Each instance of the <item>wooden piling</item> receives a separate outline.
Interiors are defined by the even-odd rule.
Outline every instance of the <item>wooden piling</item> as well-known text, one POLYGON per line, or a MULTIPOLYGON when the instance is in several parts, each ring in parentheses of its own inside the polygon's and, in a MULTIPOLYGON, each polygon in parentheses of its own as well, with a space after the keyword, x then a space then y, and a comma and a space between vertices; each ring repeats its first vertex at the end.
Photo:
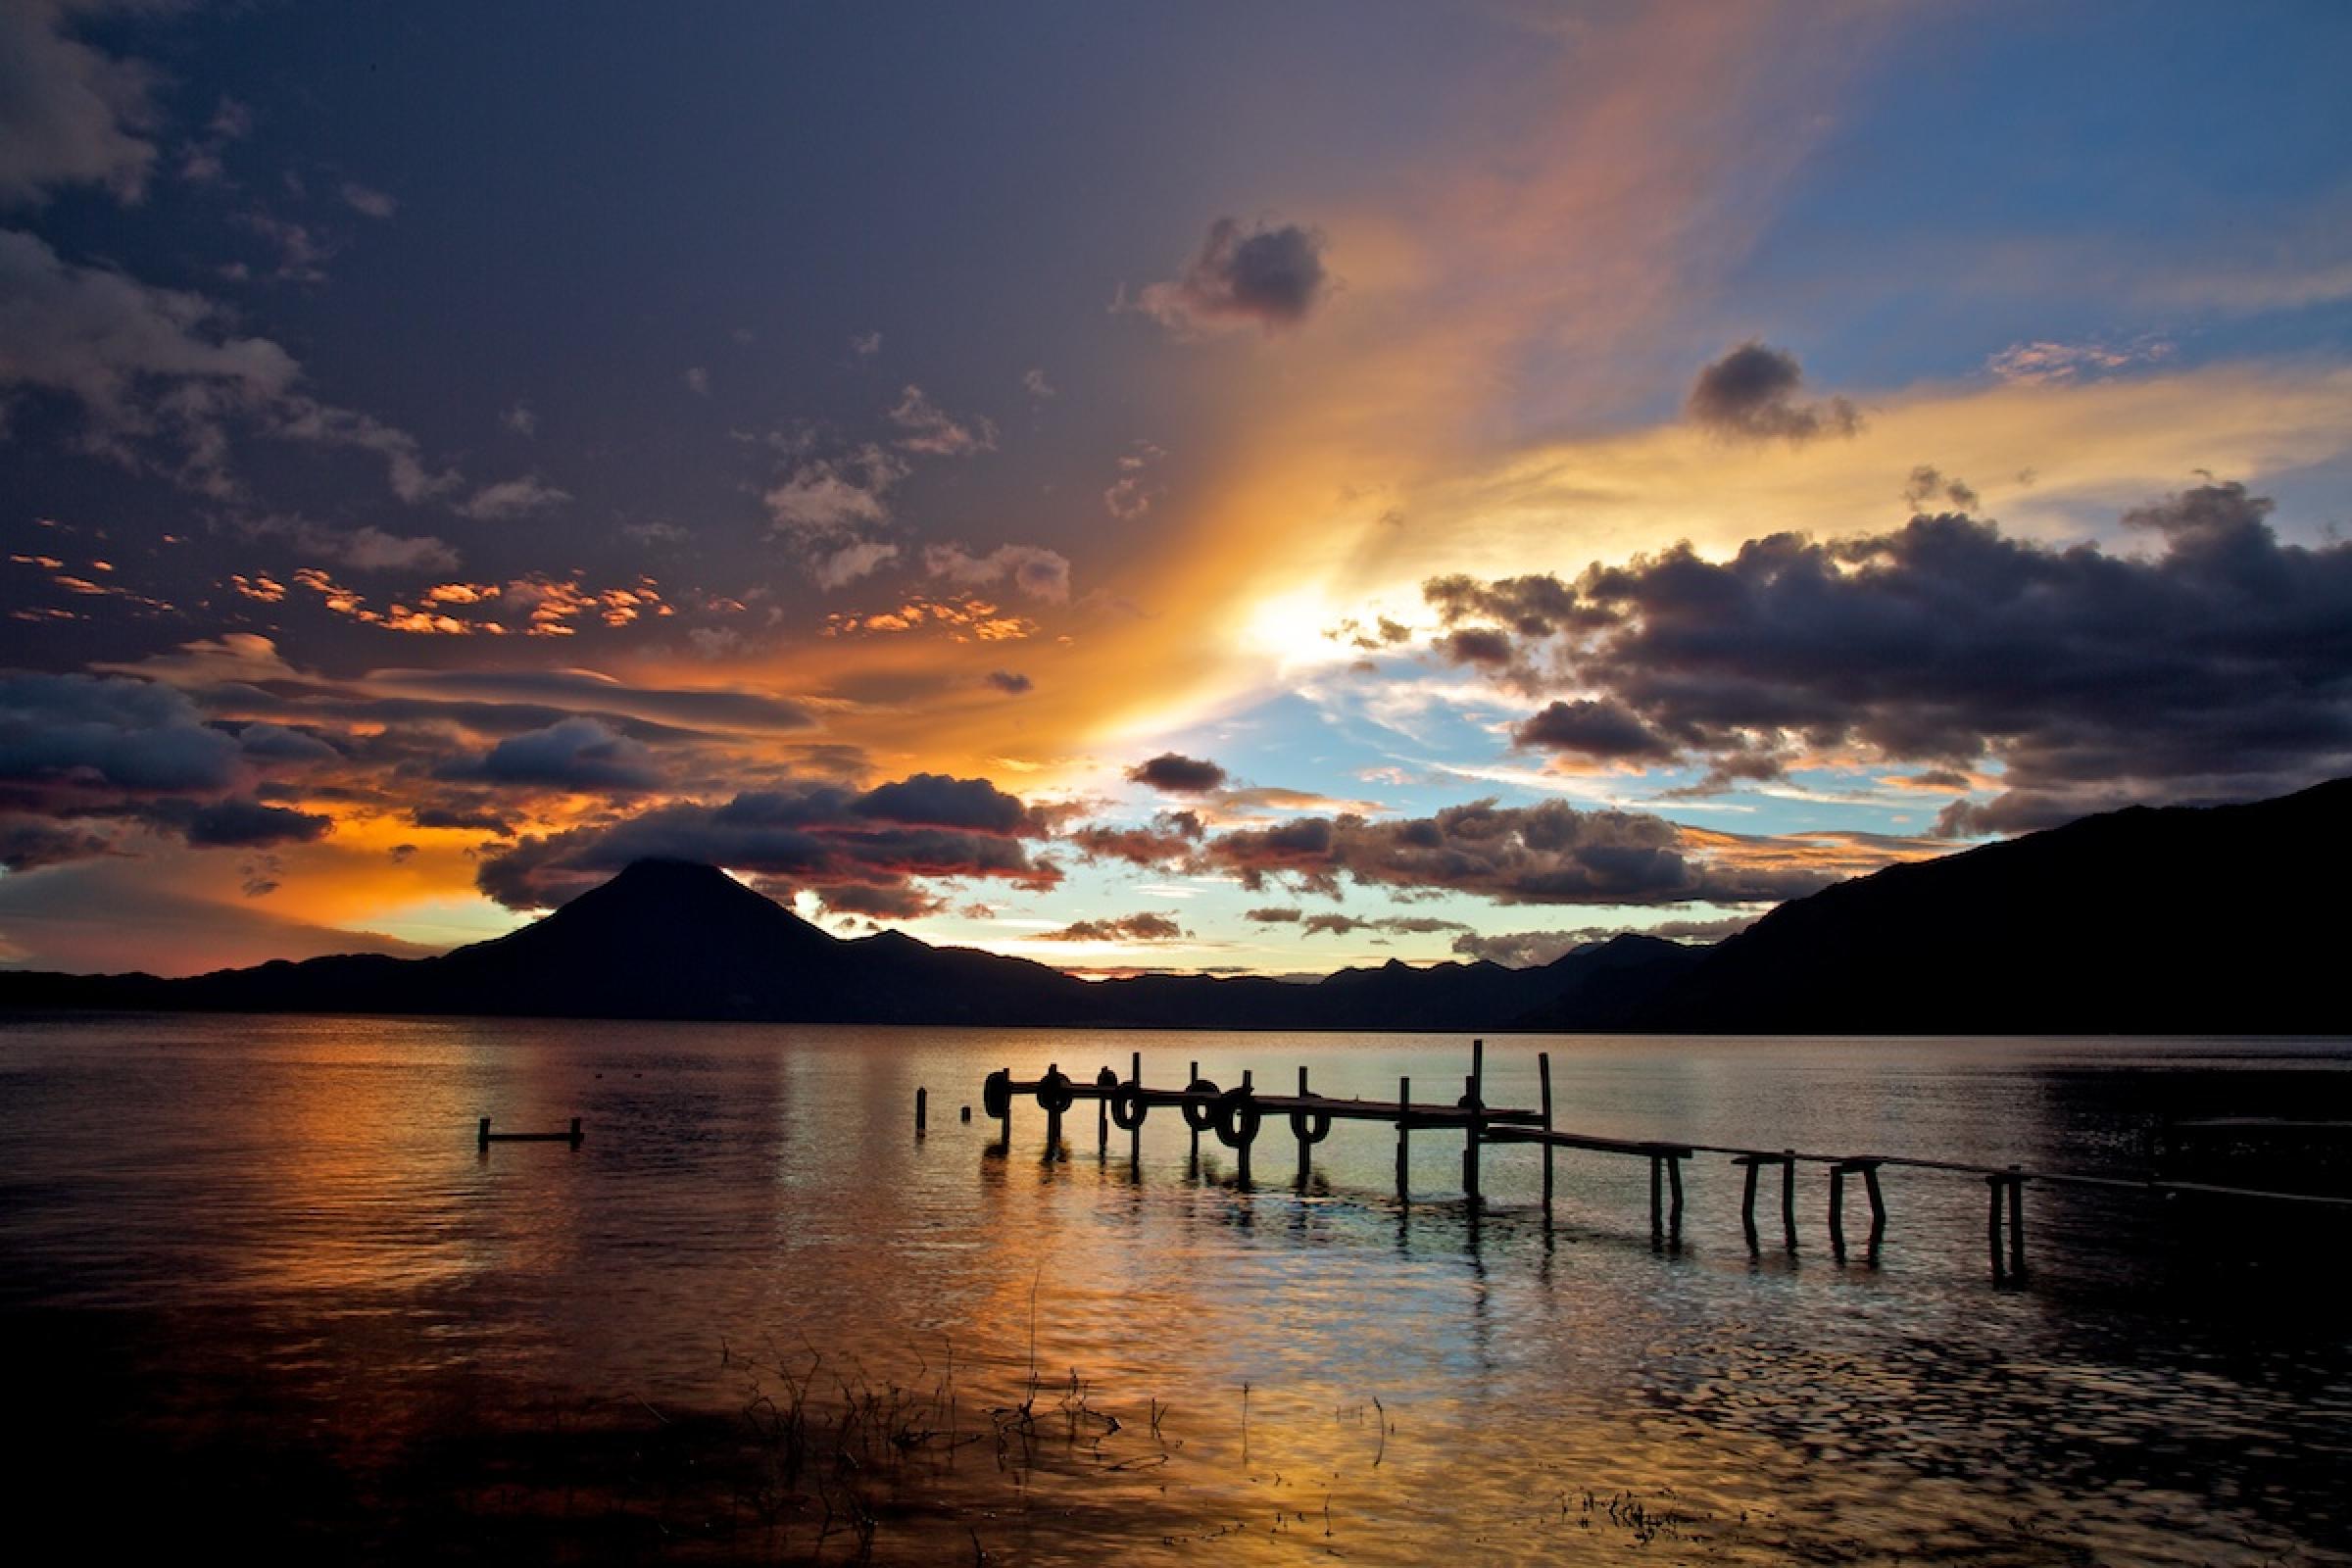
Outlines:
POLYGON ((1842 1263, 1845 1254, 1842 1215, 1845 1166, 1841 1163, 1832 1165, 1830 1173, 1829 1229, 1834 1257, 1842 1263))
MULTIPOLYGON (((1254 1139, 1245 1139, 1237 1149, 1237 1182, 1243 1188, 1250 1187, 1252 1181, 1251 1166, 1251 1145, 1254 1139)), ((1244 1069, 1242 1087, 1246 1091, 1252 1089, 1252 1070, 1244 1069)))
MULTIPOLYGON (((1409 1200, 1409 1120, 1400 1114, 1396 1124, 1396 1194, 1400 1206, 1409 1200)), ((1398 1106, 1409 1105, 1411 1081, 1409 1076, 1399 1076, 1398 1106)))
POLYGON ((1758 1232, 1754 1213, 1757 1194, 1759 1161, 1753 1158, 1742 1159, 1743 1179, 1742 1219, 1744 1236, 1751 1254, 1760 1250, 1758 1232))
POLYGON ((1872 1221, 1868 1245, 1874 1259, 1884 1240, 1886 1223, 1886 1215, 1877 1162, 1872 1162, 1863 1166, 1863 1173, 1872 1215, 1872 1221))
MULTIPOLYGON (((1140 1171, 1143 1108, 1139 1100, 1136 1124, 1130 1131, 1130 1170, 1140 1171)), ((1143 1083, 1141 1071, 1141 1052, 1131 1054, 1131 1079, 1140 1093, 1143 1083)))
POLYGON ((1108 1115, 1108 1102, 1106 1098, 1097 1100, 1098 1117, 1098 1162, 1106 1161, 1109 1126, 1108 1115))
POLYGON ((1782 1164, 1782 1209, 1786 1250, 1793 1254, 1798 1249, 1798 1234, 1795 1206, 1795 1161, 1793 1150, 1784 1150, 1782 1164))
POLYGON ((485 1115, 479 1119, 478 1138, 478 1149, 487 1152, 491 1140, 490 1132, 491 1118, 485 1115))
POLYGON ((2007 1186, 2007 1177, 2000 1174, 1990 1174, 1985 1177, 1988 1193, 1988 1211, 1987 1232, 1991 1268, 1996 1281, 2002 1279, 2005 1274, 2002 1247, 2004 1194, 2007 1186))
POLYGON ((1466 1077, 1464 1103, 1473 1113, 1472 1119, 1466 1123, 1463 1161, 1463 1186, 1467 1200, 1474 1208, 1481 1202, 1480 1154, 1482 1125, 1476 1114, 1483 1108, 1483 1038, 1473 1041, 1473 1071, 1466 1077))
POLYGON ((2018 1166, 2011 1166, 2011 1173, 2007 1178, 2009 1193, 2009 1266, 2012 1276, 2022 1280, 2026 1272, 2023 1207, 2024 1179, 2018 1166))
MULTIPOLYGON (((1304 1134, 1303 1128, 1298 1127, 1295 1119, 1295 1129, 1298 1133, 1298 1167, 1297 1178, 1298 1189, 1303 1195, 1310 1183, 1310 1145, 1304 1134)), ((1298 1075, 1298 1094, 1302 1100, 1309 1095, 1309 1068, 1304 1064, 1300 1064, 1298 1075)))
POLYGON ((1666 1160, 1671 1199, 1669 1232, 1672 1239, 1679 1244, 1684 1210, 1684 1198, 1680 1156, 1668 1155, 1666 1160))
MULTIPOLYGON (((1060 1159, 1062 1151, 1062 1135, 1061 1130, 1062 1110, 1048 1106, 1048 1122, 1045 1154, 1046 1161, 1052 1162, 1060 1159)), ((1051 1081, 1058 1072, 1058 1062, 1051 1062, 1047 1070, 1046 1078, 1051 1081)))
POLYGON ((1662 1198, 1662 1157, 1654 1153, 1649 1156, 1650 1230, 1653 1242, 1661 1239, 1664 1233, 1662 1198))
POLYGON ((914 1110, 914 1127, 918 1137, 927 1131, 927 1089, 919 1085, 915 1092, 914 1110))
MULTIPOLYGON (((1547 1131, 1554 1129, 1554 1104, 1548 1053, 1539 1053, 1542 1126, 1547 1131)), ((1552 1219, 1554 1200, 1554 1148, 1547 1144, 1543 1149, 1543 1202, 1546 1225, 1552 1219)))
MULTIPOLYGON (((1190 1152, 1190 1171, 1197 1176, 1200 1170, 1200 1128, 1191 1128, 1190 1152)), ((1190 1073, 1187 1080, 1188 1084, 1197 1083, 1200 1080, 1200 1065, 1197 1059, 1190 1063, 1190 1073)))

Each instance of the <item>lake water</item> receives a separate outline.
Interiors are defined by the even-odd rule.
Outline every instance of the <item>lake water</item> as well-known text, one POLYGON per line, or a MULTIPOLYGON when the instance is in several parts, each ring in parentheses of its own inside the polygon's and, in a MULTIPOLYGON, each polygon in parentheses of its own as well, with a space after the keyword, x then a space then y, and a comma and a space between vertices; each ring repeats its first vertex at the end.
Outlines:
MULTIPOLYGON (((1021 1101, 1007 1157, 978 1104, 987 1070, 1093 1072, 1142 1050, 1150 1083, 1239 1079, 1386 1100, 1409 1072, 1425 1099, 1458 1095, 1469 1044, 1458 1037, 1128 1034, 440 1020, 112 1016, 8 1019, 0 1036, 0 1298, 40 1454, 24 1495, 100 1544, 235 1533, 248 1551, 713 1560, 1084 1562, 1500 1561, 2131 1562, 2352 1561, 2352 1338, 2342 1306, 2344 1228, 2315 1217, 2244 1246, 2252 1216, 2122 1194, 2029 1191, 2029 1278, 1999 1285, 1986 1266, 1984 1183, 1967 1175, 1888 1171, 1889 1234, 1877 1261, 1829 1255, 1822 1170, 1803 1172, 1798 1253, 1744 1245, 1738 1171, 1718 1156, 1691 1162, 1683 1244, 1652 1247, 1642 1160, 1564 1153, 1555 1224, 1543 1224, 1537 1152, 1489 1150, 1481 1215, 1461 1199, 1459 1137, 1415 1134, 1412 1201, 1396 1202, 1390 1130, 1341 1123, 1298 1192, 1288 1128, 1269 1121, 1249 1191, 1212 1136, 1197 1172, 1176 1111, 1153 1111, 1134 1172, 1120 1132, 1100 1161, 1091 1105, 1068 1117, 1066 1162, 1041 1159, 1044 1113, 1021 1101), (474 1146, 478 1114, 511 1131, 587 1121, 586 1143, 474 1146), (930 1089, 930 1134, 912 1136, 915 1088, 930 1089)), ((1534 1105, 1537 1050, 1551 1052, 1561 1126, 1598 1134, 2142 1174, 2166 1114, 2343 1114, 2346 1041, 1510 1039, 1488 1043, 1489 1103, 1534 1105)), ((1868 1229, 1857 1182, 1848 1234, 1868 1229)))

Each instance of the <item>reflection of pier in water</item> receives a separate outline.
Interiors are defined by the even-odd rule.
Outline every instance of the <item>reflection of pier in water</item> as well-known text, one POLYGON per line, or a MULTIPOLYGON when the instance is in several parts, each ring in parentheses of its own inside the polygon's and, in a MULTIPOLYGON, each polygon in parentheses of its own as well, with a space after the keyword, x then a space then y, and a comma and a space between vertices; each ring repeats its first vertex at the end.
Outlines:
MULTIPOLYGON (((1140 1168, 1143 1125, 1153 1107, 1176 1107, 1190 1132, 1196 1171, 1203 1132, 1236 1152, 1238 1182, 1250 1185, 1252 1148, 1269 1117, 1286 1117, 1298 1151, 1297 1183, 1302 1192, 1310 1178, 1310 1152, 1340 1120, 1383 1122, 1396 1127, 1396 1199, 1409 1200, 1409 1143, 1415 1131, 1459 1132, 1463 1137, 1462 1189, 1474 1214, 1481 1202, 1481 1151, 1488 1146, 1533 1146, 1543 1151, 1543 1213, 1547 1227, 1554 1211, 1556 1154, 1567 1151, 1648 1159, 1650 1232, 1654 1245, 1680 1244, 1685 1206, 1683 1164, 1700 1154, 1722 1154, 1743 1170, 1742 1224, 1750 1252, 1762 1250, 1756 1216, 1760 1172, 1778 1169, 1783 1244, 1791 1253, 1798 1248, 1795 1192, 1799 1164, 1825 1166, 1830 1178, 1827 1227, 1834 1257, 1846 1258, 1844 1208, 1847 1176, 1861 1177, 1870 1210, 1866 1259, 1876 1264, 1888 1223, 1880 1171, 1888 1168, 1975 1175, 1986 1183, 1988 1258, 1995 1280, 2022 1279, 2026 1270, 2024 1198, 2027 1184, 2320 1205, 2352 1211, 2352 1198, 2173 1180, 2095 1175, 1881 1154, 1852 1154, 1598 1137, 1556 1127, 1548 1052, 1537 1054, 1542 1103, 1536 1108, 1493 1107, 1484 1099, 1484 1041, 1475 1041, 1462 1095, 1454 1101, 1413 1101, 1411 1077, 1400 1077, 1395 1102, 1332 1098, 1311 1093, 1307 1067, 1299 1066, 1296 1095, 1262 1094, 1247 1069, 1241 1084, 1228 1090, 1201 1076, 1196 1060, 1185 1088, 1150 1088, 1143 1081, 1141 1052, 1133 1054, 1127 1079, 1104 1065, 1091 1082, 1074 1079, 1052 1063, 1038 1080, 1015 1081, 1007 1068, 989 1073, 983 1085, 982 1108, 1000 1123, 998 1149, 1010 1152, 1014 1100, 1033 1097, 1047 1116, 1046 1158, 1067 1159, 1061 1118, 1082 1101, 1097 1107, 1098 1155, 1107 1159, 1112 1127, 1128 1133, 1130 1167, 1140 1168)), ((916 1132, 927 1127, 927 1090, 917 1089, 916 1132)))

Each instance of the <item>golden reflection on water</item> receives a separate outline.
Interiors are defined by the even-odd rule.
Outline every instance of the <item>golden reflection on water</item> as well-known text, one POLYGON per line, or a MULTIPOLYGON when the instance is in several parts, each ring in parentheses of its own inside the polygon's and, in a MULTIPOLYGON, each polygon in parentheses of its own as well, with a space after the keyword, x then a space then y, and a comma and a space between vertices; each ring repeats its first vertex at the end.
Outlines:
MULTIPOLYGON (((1411 1204, 1394 1201, 1388 1134, 1349 1126, 1320 1147, 1303 1194, 1278 1122, 1257 1149, 1258 1189, 1236 1188, 1232 1153, 1206 1137, 1197 1174, 1180 1119, 1155 1110, 1134 1173, 1119 1132, 1100 1161, 1090 1105, 1065 1120, 1066 1160, 1042 1159, 1043 1113, 1020 1106, 1009 1152, 955 1114, 990 1067, 1125 1065, 1125 1038, 467 1021, 170 1019, 52 1024, 9 1034, 8 1149, 42 1175, 3 1223, 35 1298, 170 1319, 173 1418, 218 1437, 249 1419, 292 1423, 347 1470, 380 1476, 470 1434, 574 1430, 573 1466, 595 1486, 594 1433, 674 1443, 692 1412, 710 1414, 709 1475, 744 1458, 746 1403, 797 1376, 827 1403, 929 1398, 954 1426, 864 1461, 858 1497, 897 1500, 874 1544, 882 1561, 967 1555, 974 1534, 1015 1561, 1236 1561, 1617 1560, 1635 1548, 1683 1560, 2199 1561, 2348 1539, 2331 1486, 2352 1414, 2341 1336, 2254 1349, 2141 1309, 2096 1249, 2119 1215, 2035 1202, 2041 1284, 2002 1292, 1983 1274, 1981 1197, 1967 1184, 1889 1178, 1895 1225, 1880 1267, 1835 1264, 1821 1245, 1818 1184, 1805 1189, 1802 1250, 1749 1256, 1738 1229, 1736 1170, 1694 1162, 1685 1245, 1651 1249, 1640 1162, 1563 1158, 1559 1226, 1544 1232, 1531 1152, 1491 1152, 1488 1212, 1474 1223, 1458 1200, 1459 1140, 1416 1135, 1411 1204), (586 1144, 473 1146, 478 1114, 515 1131, 587 1120, 586 1144), (932 1091, 930 1135, 911 1135, 915 1087, 932 1091)), ((2021 1048, 1552 1042, 1565 1122, 1600 1134, 2039 1158, 2082 1113, 2021 1048)), ((1459 1076, 1456 1041, 1144 1037, 1153 1083, 1198 1055, 1211 1077, 1278 1082, 1302 1057, 1326 1093, 1388 1096, 1400 1070, 1431 1086, 1459 1076)), ((1533 1101, 1532 1044, 1491 1051, 1491 1102, 1533 1101)), ((662 1505, 741 1515, 739 1493, 710 1480, 662 1505)), ((767 1541, 809 1544, 809 1518, 787 1510, 767 1541)))

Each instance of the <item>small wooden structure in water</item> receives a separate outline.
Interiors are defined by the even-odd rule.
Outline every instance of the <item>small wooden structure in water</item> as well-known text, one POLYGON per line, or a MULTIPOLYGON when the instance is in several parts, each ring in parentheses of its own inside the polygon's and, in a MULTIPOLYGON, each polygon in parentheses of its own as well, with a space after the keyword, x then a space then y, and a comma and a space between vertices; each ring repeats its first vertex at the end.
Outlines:
MULTIPOLYGON (((1847 1255, 1844 1207, 1847 1177, 1860 1176, 1871 1211, 1866 1257, 1875 1265, 1888 1226, 1881 1174, 1885 1168, 1975 1174, 1987 1184, 1987 1252, 1995 1281, 2022 1280, 2026 1272, 2024 1196, 2027 1183, 2338 1205, 2352 1211, 2352 1198, 2226 1187, 2203 1183, 2088 1175, 1880 1154, 1859 1155, 1613 1138, 1567 1131, 1555 1125, 1549 1053, 1538 1053, 1541 1106, 1511 1109, 1487 1104, 1484 1095, 1484 1042, 1475 1040, 1463 1094, 1454 1102, 1413 1100, 1411 1078, 1400 1077, 1395 1102, 1343 1100, 1311 1093, 1307 1067, 1300 1065, 1296 1095, 1261 1095, 1247 1070, 1240 1085, 1225 1090, 1202 1076, 1194 1060, 1186 1087, 1153 1089, 1144 1084, 1141 1052, 1131 1054, 1130 1075, 1122 1080, 1106 1065, 1090 1081, 1075 1080, 1053 1063, 1038 1080, 1015 1081, 1007 1068, 989 1073, 983 1085, 983 1109, 1000 1123, 998 1147, 1010 1152, 1014 1101, 1032 1096, 1047 1114, 1047 1158, 1066 1159, 1061 1119, 1083 1101, 1097 1105, 1098 1156, 1107 1158, 1112 1125, 1129 1134, 1129 1165, 1140 1169, 1142 1127, 1152 1108, 1175 1107, 1190 1130, 1195 1168, 1204 1131, 1236 1152, 1239 1183, 1251 1183, 1251 1150, 1268 1117, 1285 1116, 1298 1151, 1297 1181, 1302 1191, 1311 1175, 1311 1152, 1341 1119, 1389 1123, 1396 1131, 1396 1185, 1398 1202, 1409 1201, 1409 1141, 1416 1130, 1462 1133, 1462 1191, 1475 1213, 1481 1202, 1481 1151, 1487 1146, 1532 1146, 1543 1150, 1543 1213, 1549 1226, 1555 1200, 1554 1156, 1561 1152, 1601 1153, 1648 1159, 1650 1232, 1654 1245, 1680 1244, 1685 1208, 1683 1165, 1702 1153, 1726 1155, 1744 1172, 1741 1221, 1750 1252, 1761 1250, 1756 1212, 1761 1169, 1779 1169, 1783 1243, 1791 1253, 1797 1250, 1796 1167, 1802 1163, 1826 1166, 1829 1176, 1827 1228, 1833 1255, 1841 1263, 1847 1255)), ((927 1091, 917 1089, 916 1131, 925 1128, 927 1091)))
POLYGON ((575 1116, 570 1119, 567 1131, 536 1133, 493 1133, 491 1116, 484 1115, 478 1119, 478 1148, 485 1153, 493 1143, 517 1143, 562 1142, 576 1150, 583 1141, 582 1118, 575 1116))

